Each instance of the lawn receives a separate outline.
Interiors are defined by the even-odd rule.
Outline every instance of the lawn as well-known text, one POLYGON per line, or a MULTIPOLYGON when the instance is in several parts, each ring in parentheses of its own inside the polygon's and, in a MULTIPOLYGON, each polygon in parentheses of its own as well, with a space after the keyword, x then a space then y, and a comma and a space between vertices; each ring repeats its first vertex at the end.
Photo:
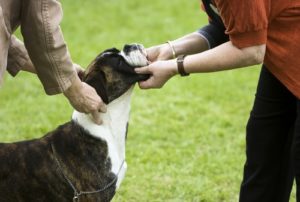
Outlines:
MULTIPOLYGON (((127 154, 128 170, 125 179, 113 202, 232 202, 237 201, 245 156, 245 127, 254 97, 259 67, 252 67, 231 71, 193 75, 187 78, 174 77, 161 90, 141 90, 136 87, 133 98, 130 124, 127 145, 127 154)), ((164 42, 194 31, 207 23, 207 18, 204 13, 200 11, 198 0, 189 1, 177 0, 168 1, 154 0, 150 1, 130 0, 90 0, 86 1, 72 0, 62 0, 64 11, 64 18, 62 24, 63 31, 74 62, 78 63, 84 67, 88 65, 98 53, 107 48, 114 47, 120 48, 126 43, 136 42, 143 43, 146 47, 164 42)), ((40 83, 35 76, 27 73, 20 73, 15 79, 6 74, 5 83, 0 90, 0 142, 8 142, 41 137, 45 133, 54 129, 59 125, 70 120, 72 109, 65 98, 61 95, 53 96, 46 96, 40 83)))

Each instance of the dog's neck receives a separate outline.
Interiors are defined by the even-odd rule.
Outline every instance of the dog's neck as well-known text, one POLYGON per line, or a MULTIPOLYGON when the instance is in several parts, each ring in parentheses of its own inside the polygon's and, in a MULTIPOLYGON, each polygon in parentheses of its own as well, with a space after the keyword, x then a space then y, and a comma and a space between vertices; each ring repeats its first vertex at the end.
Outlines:
MULTIPOLYGON (((126 137, 128 120, 129 120, 130 106, 131 95, 133 90, 132 86, 128 91, 118 98, 107 105, 107 113, 98 113, 103 122, 101 125, 98 125, 93 122, 90 115, 82 113, 75 111, 73 113, 72 119, 76 122, 88 132, 92 136, 106 141, 108 148, 108 154, 111 160, 112 166, 112 172, 116 174, 118 173, 122 164, 125 159, 125 141, 126 137)), ((124 163, 123 168, 119 174, 119 178, 123 178, 125 174, 126 168, 126 163, 124 163)), ((118 180, 117 187, 121 182, 118 180)))

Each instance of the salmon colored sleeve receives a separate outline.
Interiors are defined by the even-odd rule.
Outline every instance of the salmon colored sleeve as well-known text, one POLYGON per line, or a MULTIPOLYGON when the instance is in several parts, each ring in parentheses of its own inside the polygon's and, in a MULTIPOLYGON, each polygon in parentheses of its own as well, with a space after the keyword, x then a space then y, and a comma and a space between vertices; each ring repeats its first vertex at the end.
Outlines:
POLYGON ((270 6, 269 0, 215 0, 216 4, 226 28, 226 34, 228 34, 232 43, 239 48, 243 48, 258 45, 266 44, 267 38, 268 16, 269 16, 270 6))

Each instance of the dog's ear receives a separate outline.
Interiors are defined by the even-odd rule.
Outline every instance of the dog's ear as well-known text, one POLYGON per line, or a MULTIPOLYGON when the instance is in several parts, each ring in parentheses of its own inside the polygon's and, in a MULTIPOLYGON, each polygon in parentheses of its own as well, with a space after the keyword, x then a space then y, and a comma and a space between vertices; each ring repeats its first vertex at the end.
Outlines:
POLYGON ((111 66, 116 71, 128 74, 136 74, 134 70, 134 67, 130 66, 121 55, 119 50, 115 48, 111 48, 106 50, 97 56, 97 57, 94 62, 96 66, 100 66, 107 65, 111 66))
POLYGON ((135 70, 134 72, 134 67, 128 64, 124 58, 120 55, 119 54, 112 57, 115 57, 112 60, 113 66, 115 70, 126 74, 136 74, 135 70))
POLYGON ((102 65, 106 63, 107 63, 108 58, 116 56, 118 56, 120 52, 118 49, 114 48, 109 48, 111 49, 107 49, 99 54, 95 59, 89 66, 93 66, 94 64, 102 66, 100 65, 102 65))
POLYGON ((106 59, 109 61, 109 66, 116 71, 122 73, 123 75, 127 75, 128 81, 133 84, 134 83, 140 81, 147 80, 150 76, 151 75, 143 74, 137 74, 134 70, 136 67, 129 65, 126 61, 123 56, 122 56, 118 53, 114 53, 116 54, 109 54, 106 59))
POLYGON ((102 99, 104 103, 108 104, 109 100, 108 99, 108 93, 106 88, 105 87, 107 82, 104 74, 101 70, 96 68, 92 68, 92 71, 90 68, 90 71, 86 73, 82 80, 86 83, 93 87, 96 91, 97 93, 102 99))

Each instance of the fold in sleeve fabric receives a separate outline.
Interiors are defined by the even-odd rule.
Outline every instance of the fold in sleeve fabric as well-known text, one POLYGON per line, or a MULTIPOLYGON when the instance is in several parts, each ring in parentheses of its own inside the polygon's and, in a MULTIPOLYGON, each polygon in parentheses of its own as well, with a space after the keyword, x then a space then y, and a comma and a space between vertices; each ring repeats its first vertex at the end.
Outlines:
POLYGON ((3 80, 4 73, 6 69, 7 63, 8 49, 9 45, 9 41, 10 35, 7 29, 4 19, 2 7, 0 5, 0 85, 2 84, 3 80))
POLYGON ((12 76, 16 76, 18 72, 22 69, 22 67, 30 62, 30 58, 29 57, 26 49, 23 43, 23 42, 18 39, 13 35, 12 35, 8 52, 7 65, 7 70, 12 76))
POLYGON ((226 28, 226 34, 228 34, 231 42, 239 48, 243 48, 258 45, 266 44, 267 40, 268 17, 270 10, 270 5, 269 1, 265 0, 253 0, 249 1, 243 0, 232 0, 228 1, 220 0, 214 0, 218 8, 224 24, 226 28))

